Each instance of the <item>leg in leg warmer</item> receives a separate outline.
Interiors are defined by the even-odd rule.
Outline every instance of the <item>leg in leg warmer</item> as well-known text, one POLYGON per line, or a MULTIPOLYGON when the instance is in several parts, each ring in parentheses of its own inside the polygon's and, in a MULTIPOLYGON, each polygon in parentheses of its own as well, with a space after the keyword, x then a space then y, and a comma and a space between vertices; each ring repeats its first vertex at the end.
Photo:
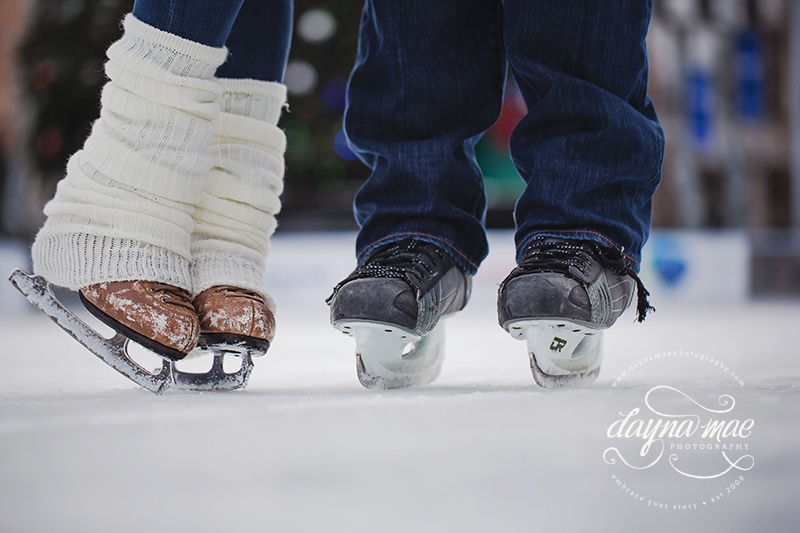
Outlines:
POLYGON ((211 144, 211 152, 214 163, 195 214, 195 227, 191 242, 193 288, 196 295, 195 304, 201 319, 202 333, 205 338, 216 336, 220 342, 229 342, 237 337, 270 341, 274 334, 274 302, 265 289, 266 260, 270 249, 270 238, 276 227, 275 215, 280 211, 280 195, 283 189, 285 135, 276 125, 286 98, 286 88, 282 84, 252 80, 221 80, 225 88, 222 100, 222 112, 215 125, 215 134, 211 144))
POLYGON ((179 359, 194 347, 199 337, 199 320, 191 303, 190 244, 194 223, 192 217, 211 164, 208 148, 213 132, 213 122, 219 114, 222 89, 213 74, 226 57, 226 49, 204 46, 154 28, 129 15, 124 20, 124 36, 108 48, 106 70, 109 80, 102 93, 101 113, 83 147, 69 159, 66 177, 60 182, 55 197, 45 208, 47 219, 32 247, 33 270, 51 283, 80 291, 82 299, 89 310, 117 331, 170 359, 179 359))
POLYGON ((192 216, 210 166, 208 148, 213 132, 213 120, 218 116, 221 86, 212 76, 225 57, 225 50, 204 46, 156 29, 128 15, 124 21, 124 36, 109 48, 106 69, 109 80, 102 93, 101 114, 83 148, 70 158, 65 179, 60 182, 55 197, 45 208, 47 219, 32 248, 34 271, 54 284, 75 289, 102 282, 129 280, 151 280, 191 290, 189 269, 192 216))

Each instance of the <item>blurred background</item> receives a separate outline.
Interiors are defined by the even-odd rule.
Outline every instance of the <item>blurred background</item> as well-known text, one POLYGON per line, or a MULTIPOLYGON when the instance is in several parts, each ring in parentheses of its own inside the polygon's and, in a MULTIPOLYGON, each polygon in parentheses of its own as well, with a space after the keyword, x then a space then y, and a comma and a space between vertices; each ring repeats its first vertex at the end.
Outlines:
MULTIPOLYGON (((647 247, 643 273, 662 293, 707 298, 800 297, 800 2, 789 0, 654 0, 654 14, 648 42, 651 65, 650 93, 668 136, 663 181, 654 201, 654 233, 647 247)), ((98 113, 98 95, 104 80, 103 67, 105 47, 119 36, 119 19, 132 8, 132 0, 0 0, 0 242, 9 262, 12 250, 24 250, 43 221, 42 206, 52 195, 70 154, 80 147, 98 113)), ((357 0, 296 0, 293 47, 286 77, 291 111, 281 121, 287 136, 287 175, 279 232, 355 230, 350 207, 353 196, 368 174, 347 147, 342 131, 345 84, 356 53, 361 2, 357 0)), ((512 206, 523 185, 507 155, 509 133, 526 111, 513 80, 509 78, 502 116, 481 142, 476 153, 486 178, 488 202, 487 228, 512 228, 512 206)))

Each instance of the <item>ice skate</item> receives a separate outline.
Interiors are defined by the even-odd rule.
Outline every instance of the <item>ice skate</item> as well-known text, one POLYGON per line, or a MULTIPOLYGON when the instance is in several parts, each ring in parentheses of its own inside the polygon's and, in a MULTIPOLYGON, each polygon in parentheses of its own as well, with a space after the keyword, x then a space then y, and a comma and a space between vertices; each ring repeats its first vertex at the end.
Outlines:
POLYGON ((529 245, 520 263, 500 285, 498 297, 498 316, 500 325, 515 338, 526 341, 533 376, 537 384, 546 388, 557 388, 581 385, 593 381, 598 376, 603 356, 603 331, 613 325, 632 301, 634 290, 638 290, 638 317, 641 322, 650 308, 647 300, 648 294, 625 257, 615 250, 603 248, 591 241, 569 241, 558 239, 538 238, 529 245))
POLYGON ((233 390, 245 388, 254 367, 253 358, 265 355, 274 336, 275 328, 274 316, 264 297, 254 291, 228 286, 216 286, 205 290, 195 297, 193 304, 200 321, 200 335, 195 353, 199 359, 209 353, 213 355, 212 367, 206 372, 195 373, 179 369, 176 364, 172 364, 172 377, 176 388, 215 391, 233 390), (225 357, 240 358, 238 371, 225 372, 225 357))
POLYGON ((227 391, 245 388, 253 370, 253 358, 265 355, 275 334, 275 318, 264 297, 257 292, 230 286, 216 286, 205 290, 196 296, 193 303, 200 321, 200 337, 192 357, 200 359, 211 353, 213 357, 210 370, 202 372, 192 372, 178 368, 179 364, 172 364, 171 373, 174 388, 213 391, 227 391), (225 359, 230 357, 238 359, 238 369, 232 373, 225 370, 225 359))
POLYGON ((409 238, 379 247, 347 278, 338 285, 329 299, 331 323, 338 330, 354 338, 356 342, 356 365, 358 378, 362 385, 371 389, 391 389, 422 385, 432 382, 439 374, 444 356, 444 326, 439 319, 462 309, 468 300, 471 287, 471 278, 460 270, 449 255, 433 244, 409 238))

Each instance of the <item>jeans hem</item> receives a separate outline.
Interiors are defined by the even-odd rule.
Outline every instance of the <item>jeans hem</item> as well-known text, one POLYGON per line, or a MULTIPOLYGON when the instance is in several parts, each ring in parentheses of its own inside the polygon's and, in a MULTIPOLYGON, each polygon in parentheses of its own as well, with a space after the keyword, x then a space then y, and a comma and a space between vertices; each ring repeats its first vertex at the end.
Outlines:
POLYGON ((383 245, 410 237, 442 247, 461 269, 469 275, 474 275, 477 271, 479 265, 473 261, 450 241, 442 237, 425 233, 409 231, 410 232, 399 232, 388 235, 377 240, 357 251, 357 258, 359 262, 376 248, 383 245))

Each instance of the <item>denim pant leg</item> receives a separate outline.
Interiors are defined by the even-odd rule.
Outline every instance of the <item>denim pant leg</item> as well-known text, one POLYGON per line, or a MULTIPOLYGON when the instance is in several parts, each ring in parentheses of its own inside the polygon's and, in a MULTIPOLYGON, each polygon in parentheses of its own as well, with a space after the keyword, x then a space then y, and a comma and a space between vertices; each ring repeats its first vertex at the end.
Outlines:
POLYGON ((354 208, 360 231, 356 245, 360 258, 380 244, 412 236, 441 245, 468 272, 473 273, 488 251, 483 224, 485 201, 482 178, 474 157, 474 144, 499 116, 506 67, 502 49, 501 8, 498 0, 402 0, 367 0, 362 14, 358 58, 349 82, 344 128, 353 149, 373 172, 356 196, 354 208))
POLYGON ((224 45, 244 0, 135 0, 132 13, 140 20, 161 30, 204 45, 214 47, 220 47, 224 45))
POLYGON ((225 44, 229 52, 227 61, 218 68, 216 75, 220 78, 253 79, 265 81, 283 82, 291 44, 293 17, 293 0, 245 0, 225 44))
POLYGON ((527 185, 517 204, 515 212, 518 253, 537 235, 544 235, 588 239, 623 249, 638 267, 641 249, 649 233, 651 217, 651 200, 660 180, 664 146, 663 132, 647 94, 648 66, 645 41, 651 13, 651 2, 646 0, 558 0, 505 0, 505 38, 508 61, 528 106, 528 113, 513 133, 511 141, 512 158, 527 185))
POLYGON ((135 0, 133 14, 140 20, 159 29, 189 40, 213 47, 228 46, 229 58, 217 71, 217 76, 223 78, 241 78, 265 81, 282 81, 288 56, 292 25, 292 0, 135 0))

